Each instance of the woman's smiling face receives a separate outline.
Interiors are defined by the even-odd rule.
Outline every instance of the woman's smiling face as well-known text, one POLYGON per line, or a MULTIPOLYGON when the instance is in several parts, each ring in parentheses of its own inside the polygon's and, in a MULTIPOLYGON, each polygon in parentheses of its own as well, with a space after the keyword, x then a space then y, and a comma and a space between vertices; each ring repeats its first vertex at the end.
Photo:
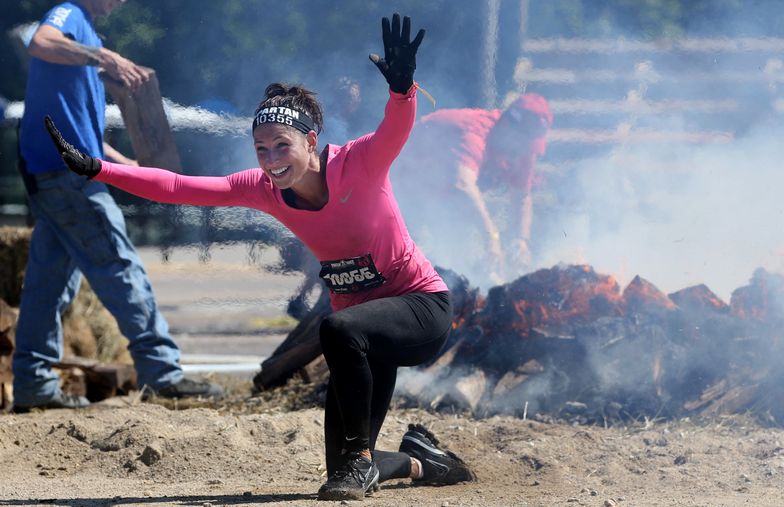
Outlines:
POLYGON ((254 144, 259 165, 270 178, 275 185, 282 189, 293 188, 306 175, 311 154, 315 148, 315 132, 311 141, 311 135, 305 135, 285 125, 272 123, 259 125, 253 132, 254 144))

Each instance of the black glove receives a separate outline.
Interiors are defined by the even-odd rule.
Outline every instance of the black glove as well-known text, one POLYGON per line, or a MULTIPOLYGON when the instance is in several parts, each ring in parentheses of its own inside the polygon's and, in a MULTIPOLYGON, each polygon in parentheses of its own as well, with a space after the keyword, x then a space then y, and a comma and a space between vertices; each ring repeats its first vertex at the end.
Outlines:
POLYGON ((45 118, 45 125, 58 151, 68 168, 72 171, 80 175, 87 176, 89 180, 97 175, 101 169, 101 162, 97 159, 82 153, 73 146, 64 140, 63 136, 54 124, 51 118, 47 115, 45 118))
POLYGON ((391 29, 389 19, 385 17, 382 20, 382 35, 384 47, 384 59, 375 54, 368 55, 384 76, 393 92, 404 94, 408 92, 413 83, 413 77, 416 66, 416 52, 425 34, 424 30, 420 29, 413 41, 410 40, 410 19, 407 15, 403 19, 402 31, 399 14, 395 13, 392 18, 391 29))

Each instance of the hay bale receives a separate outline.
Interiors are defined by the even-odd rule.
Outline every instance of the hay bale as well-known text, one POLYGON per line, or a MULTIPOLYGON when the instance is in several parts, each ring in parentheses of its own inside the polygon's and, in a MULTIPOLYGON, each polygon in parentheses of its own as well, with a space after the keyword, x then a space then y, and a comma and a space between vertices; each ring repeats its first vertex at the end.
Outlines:
POLYGON ((12 354, 14 347, 14 342, 15 328, 18 314, 18 310, 13 308, 2 299, 0 299, 0 356, 9 356, 12 354))
MULTIPOLYGON (((65 350, 66 354, 93 359, 103 362, 118 362, 129 365, 132 361, 127 349, 128 340, 121 334, 114 317, 105 309, 84 278, 79 293, 63 318, 63 329, 65 350)), ((24 274, 27 261, 32 229, 23 227, 0 227, 0 298, 13 307, 19 306, 24 274)), ((13 311, 13 330, 18 312, 13 311)))
POLYGON ((16 310, 11 307, 2 299, 0 299, 0 411, 9 408, 12 401, 11 389, 12 375, 12 355, 14 347, 14 333, 17 316, 16 310))
POLYGON ((132 360, 127 349, 128 341, 121 333, 115 319, 103 305, 91 289, 87 280, 83 278, 80 290, 76 298, 63 317, 63 330, 66 355, 70 354, 103 362, 131 364, 132 360))
POLYGON ((19 306, 23 278, 27 260, 32 229, 20 227, 0 227, 0 297, 13 307, 19 306))

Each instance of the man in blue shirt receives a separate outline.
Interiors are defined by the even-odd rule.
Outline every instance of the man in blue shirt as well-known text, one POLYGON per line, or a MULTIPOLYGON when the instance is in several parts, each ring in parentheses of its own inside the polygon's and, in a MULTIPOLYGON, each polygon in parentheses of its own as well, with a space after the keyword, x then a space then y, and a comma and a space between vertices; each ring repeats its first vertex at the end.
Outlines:
POLYGON ((23 412, 33 408, 82 408, 90 403, 84 398, 63 393, 52 367, 63 358, 62 314, 76 296, 83 273, 106 308, 114 315, 123 334, 129 338, 129 349, 137 371, 139 385, 163 397, 222 396, 220 386, 185 379, 179 362, 180 352, 169 333, 167 323, 158 308, 146 273, 127 234, 122 213, 103 184, 82 178, 67 169, 45 130, 43 118, 48 113, 75 147, 95 157, 106 157, 122 163, 133 163, 103 142, 105 92, 97 71, 101 69, 133 91, 149 79, 148 71, 105 47, 92 24, 95 17, 108 15, 125 0, 79 0, 58 4, 45 15, 28 48, 31 59, 20 136, 20 148, 23 161, 23 174, 35 223, 24 282, 16 333, 16 347, 13 360, 15 412, 23 412))

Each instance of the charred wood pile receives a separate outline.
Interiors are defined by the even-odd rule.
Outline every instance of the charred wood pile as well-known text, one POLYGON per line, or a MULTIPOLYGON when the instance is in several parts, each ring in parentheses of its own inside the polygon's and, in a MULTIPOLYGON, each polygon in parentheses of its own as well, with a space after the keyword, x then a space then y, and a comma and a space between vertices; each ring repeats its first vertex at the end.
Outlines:
MULTIPOLYGON (((452 335, 437 359, 418 368, 401 370, 397 393, 402 403, 428 406, 437 409, 470 411, 478 415, 509 414, 525 417, 560 417, 587 423, 629 419, 751 412, 772 424, 784 424, 784 389, 780 361, 784 347, 784 276, 758 270, 747 285, 736 290, 727 304, 703 284, 666 294, 638 275, 623 290, 612 276, 596 273, 590 266, 572 265, 540 270, 490 290, 483 299, 464 277, 442 271, 456 301, 452 335)), ((261 389, 285 382, 287 378, 320 360, 310 348, 299 364, 289 361, 287 371, 256 385, 261 389)), ((293 332, 286 341, 318 344, 317 327, 310 326, 305 334, 293 332)), ((323 306, 309 313, 310 321, 327 313, 323 306)), ((261 366, 277 362, 277 352, 261 366)), ((322 365, 322 376, 311 379, 323 383, 326 373, 322 365)))

